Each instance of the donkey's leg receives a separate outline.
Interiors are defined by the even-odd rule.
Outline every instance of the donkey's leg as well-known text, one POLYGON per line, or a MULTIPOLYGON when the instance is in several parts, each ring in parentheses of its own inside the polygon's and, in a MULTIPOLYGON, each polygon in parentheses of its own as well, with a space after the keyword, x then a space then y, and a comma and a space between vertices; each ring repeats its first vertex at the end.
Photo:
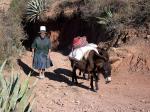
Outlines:
POLYGON ((99 90, 98 81, 99 80, 95 80, 95 84, 96 90, 99 90))
POLYGON ((93 75, 95 79, 95 86, 97 91, 99 89, 98 84, 98 80, 99 80, 98 76, 98 72, 96 75, 96 67, 94 71, 93 70, 93 75))
POLYGON ((72 82, 74 83, 76 72, 75 68, 76 69, 77 68, 73 67, 72 74, 72 82))
POLYGON ((75 69, 75 75, 74 76, 75 80, 75 84, 78 84, 76 71, 78 69, 75 69))
POLYGON ((73 84, 75 82, 77 84, 78 84, 76 71, 77 69, 74 65, 73 69, 72 80, 73 84))
POLYGON ((85 72, 83 72, 83 78, 86 79, 85 74, 85 72))
POLYGON ((79 75, 81 76, 81 72, 82 73, 80 69, 79 71, 79 75))
POLYGON ((74 83, 74 72, 72 72, 72 83, 74 83))
POLYGON ((94 90, 93 83, 93 75, 91 75, 91 83, 90 81, 91 90, 94 90))

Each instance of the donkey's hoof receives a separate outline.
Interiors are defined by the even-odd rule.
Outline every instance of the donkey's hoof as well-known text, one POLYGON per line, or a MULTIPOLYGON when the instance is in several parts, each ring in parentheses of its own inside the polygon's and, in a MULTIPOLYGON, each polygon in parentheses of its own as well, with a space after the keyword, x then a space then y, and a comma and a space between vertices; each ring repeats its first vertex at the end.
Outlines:
POLYGON ((107 84, 111 82, 112 81, 106 81, 105 84, 107 84))
POLYGON ((96 91, 100 89, 98 88, 96 88, 96 91))
POLYGON ((71 85, 78 85, 78 82, 72 82, 71 85))
POLYGON ((78 82, 75 82, 75 85, 78 85, 78 82))
POLYGON ((97 92, 95 89, 91 89, 92 92, 97 92))
POLYGON ((93 88, 91 88, 89 89, 93 92, 95 92, 97 91, 93 88))

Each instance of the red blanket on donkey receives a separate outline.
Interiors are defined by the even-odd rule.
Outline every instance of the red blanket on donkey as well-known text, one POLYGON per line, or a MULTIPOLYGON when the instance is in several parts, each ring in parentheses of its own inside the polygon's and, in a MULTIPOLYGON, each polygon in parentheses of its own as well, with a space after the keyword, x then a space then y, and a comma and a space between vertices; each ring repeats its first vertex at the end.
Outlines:
POLYGON ((88 44, 87 39, 86 41, 86 36, 80 37, 79 35, 77 38, 76 36, 73 40, 72 47, 74 49, 82 47, 88 44))

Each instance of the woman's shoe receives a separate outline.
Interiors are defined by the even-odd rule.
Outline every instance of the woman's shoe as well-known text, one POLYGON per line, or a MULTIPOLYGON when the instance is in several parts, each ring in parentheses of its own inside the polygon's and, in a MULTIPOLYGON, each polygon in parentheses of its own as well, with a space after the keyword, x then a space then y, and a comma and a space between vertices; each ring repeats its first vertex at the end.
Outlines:
POLYGON ((40 79, 44 79, 46 77, 44 75, 40 75, 40 79))
POLYGON ((39 79, 44 79, 46 77, 44 75, 40 74, 41 75, 37 76, 39 79))

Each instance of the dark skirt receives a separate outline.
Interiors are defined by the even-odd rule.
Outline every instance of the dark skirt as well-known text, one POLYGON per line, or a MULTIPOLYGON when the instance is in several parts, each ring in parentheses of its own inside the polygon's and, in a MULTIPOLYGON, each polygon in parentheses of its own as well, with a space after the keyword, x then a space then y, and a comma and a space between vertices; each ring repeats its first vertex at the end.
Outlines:
POLYGON ((46 56, 48 55, 43 53, 37 54, 35 53, 33 60, 33 68, 36 69, 43 69, 48 68, 52 66, 53 66, 51 59, 46 56))

